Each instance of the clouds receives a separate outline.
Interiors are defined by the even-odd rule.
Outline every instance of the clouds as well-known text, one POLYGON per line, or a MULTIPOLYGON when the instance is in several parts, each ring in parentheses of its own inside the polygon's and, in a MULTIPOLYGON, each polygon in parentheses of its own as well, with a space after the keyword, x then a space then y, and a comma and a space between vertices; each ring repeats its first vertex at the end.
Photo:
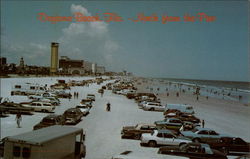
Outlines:
POLYGON ((21 57, 23 57, 26 64, 31 65, 38 65, 43 66, 47 65, 47 67, 50 63, 50 50, 49 46, 35 43, 31 42, 31 43, 25 45, 15 44, 5 43, 1 49, 2 55, 0 55, 8 58, 8 63, 13 63, 20 64, 18 63, 21 57))
MULTIPOLYGON (((119 45, 112 39, 109 33, 109 27, 107 23, 100 21, 96 22, 73 22, 67 27, 62 29, 62 35, 58 40, 60 44, 61 55, 65 55, 71 58, 76 59, 74 58, 88 60, 92 62, 96 62, 101 65, 108 66, 110 67, 114 65, 113 55, 117 53, 119 49, 119 45)), ((80 12, 84 15, 92 15, 87 9, 80 5, 71 4, 71 11, 72 13, 76 12, 80 12)))
MULTIPOLYGON (((52 29, 55 25, 62 26, 58 32, 56 38, 48 36, 47 39, 43 40, 44 43, 38 40, 41 33, 33 33, 38 34, 37 39, 28 43, 22 42, 15 43, 13 37, 9 39, 5 37, 1 34, 1 39, 3 39, 2 47, 1 51, 3 54, 1 55, 7 57, 9 62, 18 63, 20 57, 24 57, 24 60, 29 64, 45 66, 50 66, 50 42, 52 41, 59 42, 59 56, 67 56, 73 59, 81 59, 96 63, 100 65, 106 66, 110 68, 114 65, 115 59, 114 61, 113 56, 117 53, 119 49, 119 45, 114 41, 110 35, 109 30, 110 29, 108 24, 99 20, 98 22, 74 22, 66 23, 66 26, 61 24, 49 24, 52 29)), ((90 16, 91 14, 87 9, 81 5, 72 4, 69 8, 69 14, 72 13, 72 16, 75 12, 79 12, 86 16, 90 16)), ((25 39, 25 34, 23 34, 23 35, 25 39)))

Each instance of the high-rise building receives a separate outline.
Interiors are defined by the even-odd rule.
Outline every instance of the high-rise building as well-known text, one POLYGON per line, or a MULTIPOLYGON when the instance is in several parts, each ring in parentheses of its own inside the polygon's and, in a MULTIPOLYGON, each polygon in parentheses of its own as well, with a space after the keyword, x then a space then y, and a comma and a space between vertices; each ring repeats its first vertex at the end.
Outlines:
POLYGON ((21 68, 24 68, 24 60, 22 56, 20 59, 19 67, 21 68))
POLYGON ((51 75, 55 75, 57 73, 58 69, 58 53, 59 43, 53 42, 51 44, 51 62, 50 73, 51 75))
POLYGON ((92 73, 95 74, 96 72, 97 64, 96 63, 92 63, 92 73))
POLYGON ((0 57, 0 66, 8 64, 7 63, 7 59, 4 57, 0 57))

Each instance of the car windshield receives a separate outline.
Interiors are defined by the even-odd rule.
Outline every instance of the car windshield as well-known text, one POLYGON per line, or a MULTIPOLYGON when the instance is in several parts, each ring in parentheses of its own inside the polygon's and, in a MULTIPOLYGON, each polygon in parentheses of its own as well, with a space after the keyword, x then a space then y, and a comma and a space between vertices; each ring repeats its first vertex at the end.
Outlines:
POLYGON ((188 110, 192 110, 194 108, 190 107, 185 108, 188 110))

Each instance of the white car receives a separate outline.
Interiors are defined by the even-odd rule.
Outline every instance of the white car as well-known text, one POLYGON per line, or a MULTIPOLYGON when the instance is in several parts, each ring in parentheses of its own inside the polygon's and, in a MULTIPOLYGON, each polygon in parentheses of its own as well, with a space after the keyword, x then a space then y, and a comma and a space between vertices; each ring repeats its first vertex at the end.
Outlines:
POLYGON ((88 105, 79 105, 75 107, 78 108, 79 108, 84 116, 87 116, 85 115, 89 114, 90 108, 88 105))
POLYGON ((86 100, 87 99, 91 99, 89 100, 95 101, 95 95, 93 94, 87 94, 86 100))
POLYGON ((34 111, 51 112, 53 112, 54 108, 55 110, 55 105, 54 107, 51 103, 37 102, 31 102, 29 103, 20 103, 22 106, 30 108, 34 108, 34 111))
POLYGON ((143 105, 143 110, 156 111, 162 111, 163 112, 165 108, 165 106, 163 106, 159 103, 153 102, 147 102, 147 103, 143 105))
POLYGON ((184 137, 174 135, 170 130, 155 130, 150 134, 142 134, 141 141, 140 145, 144 146, 146 145, 151 147, 155 147, 159 145, 164 145, 162 146, 168 145, 177 146, 188 143, 193 142, 189 139, 184 137))

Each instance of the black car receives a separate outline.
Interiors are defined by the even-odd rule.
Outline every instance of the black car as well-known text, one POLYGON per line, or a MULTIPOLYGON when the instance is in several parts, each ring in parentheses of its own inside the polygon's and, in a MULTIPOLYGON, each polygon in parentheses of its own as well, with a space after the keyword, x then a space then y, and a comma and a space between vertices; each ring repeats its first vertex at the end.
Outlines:
POLYGON ((134 139, 139 140, 141 137, 142 133, 151 133, 156 129, 156 125, 154 124, 147 124, 141 123, 139 124, 138 124, 134 126, 126 126, 122 128, 121 134, 121 138, 123 139, 125 138, 130 139, 134 139))
POLYGON ((167 146, 159 148, 158 152, 159 154, 163 154, 179 156, 188 157, 191 159, 227 159, 226 155, 223 153, 217 150, 211 149, 209 145, 208 144, 196 143, 187 143, 189 144, 185 144, 178 146, 167 146))
POLYGON ((210 143, 210 147, 223 151, 227 156, 227 154, 234 155, 240 155, 249 154, 250 152, 250 143, 247 142, 240 138, 236 137, 222 137, 220 140, 220 142, 210 143))
POLYGON ((53 115, 49 115, 45 117, 37 124, 33 127, 33 130, 42 129, 40 128, 48 127, 54 125, 63 125, 65 124, 65 120, 64 116, 60 115, 52 114, 53 115))
POLYGON ((81 118, 83 115, 80 109, 78 108, 70 108, 66 110, 63 115, 65 118, 65 124, 77 124, 81 119, 81 118))

